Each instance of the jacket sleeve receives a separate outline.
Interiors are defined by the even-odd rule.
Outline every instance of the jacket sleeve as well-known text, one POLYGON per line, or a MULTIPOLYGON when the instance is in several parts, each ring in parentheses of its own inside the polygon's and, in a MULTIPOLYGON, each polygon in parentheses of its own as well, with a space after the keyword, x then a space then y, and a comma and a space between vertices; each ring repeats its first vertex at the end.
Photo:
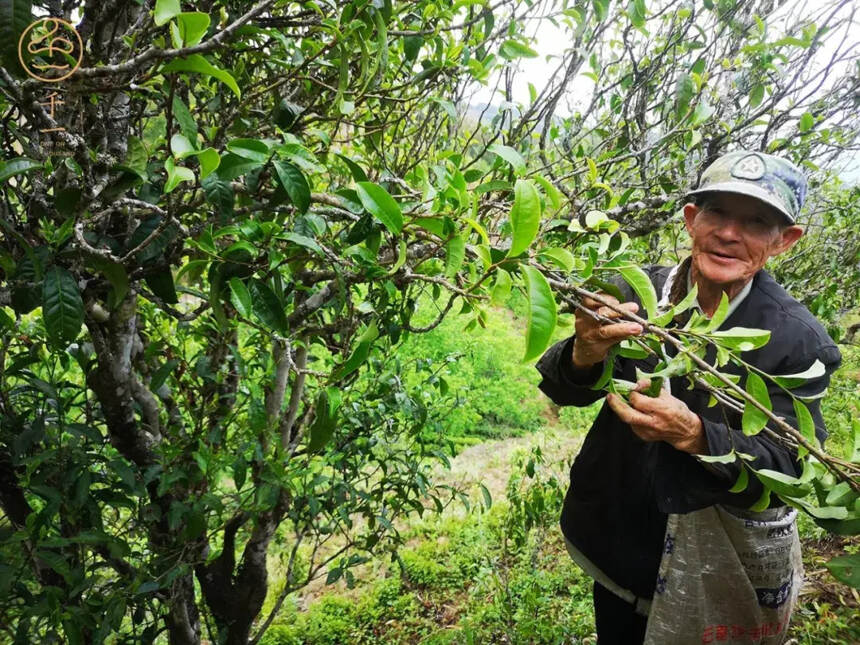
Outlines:
MULTIPOLYGON (((677 451, 666 444, 661 448, 661 461, 664 468, 659 469, 657 486, 663 494, 657 496, 664 501, 660 505, 665 512, 685 512, 713 504, 726 504, 739 507, 749 507, 759 499, 764 488, 755 476, 750 476, 746 489, 738 494, 727 491, 740 475, 741 465, 739 461, 728 464, 703 464, 694 457, 677 451)), ((752 436, 745 435, 742 430, 701 416, 710 455, 723 455, 733 450, 751 455, 755 460, 749 463, 753 468, 774 470, 795 477, 800 475, 801 467, 796 451, 783 446, 762 433, 752 436)), ((821 396, 828 386, 832 374, 838 367, 841 360, 837 350, 820 357, 825 364, 825 374, 791 390, 794 395, 803 398, 821 396)), ((769 382, 769 393, 774 413, 790 425, 798 427, 792 397, 776 384, 769 382)), ((827 433, 820 407, 820 397, 805 401, 814 422, 818 439, 823 443, 827 433)), ((808 368, 814 358, 797 368, 782 373, 796 373, 808 368)), ((780 505, 779 499, 772 497, 771 505, 780 505)), ((769 423, 768 427, 773 428, 775 424, 769 423)))
POLYGON ((597 400, 605 395, 604 391, 590 389, 590 386, 596 382, 603 370, 604 363, 595 364, 592 368, 584 370, 577 369, 573 364, 572 359, 573 344, 575 335, 558 342, 544 352, 535 366, 543 378, 537 387, 556 404, 562 406, 585 406, 597 400))

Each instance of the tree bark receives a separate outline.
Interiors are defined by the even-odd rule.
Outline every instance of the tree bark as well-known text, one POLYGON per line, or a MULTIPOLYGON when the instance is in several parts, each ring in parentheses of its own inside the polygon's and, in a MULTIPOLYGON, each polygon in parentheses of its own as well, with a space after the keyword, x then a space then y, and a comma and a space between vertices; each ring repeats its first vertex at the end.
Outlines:
POLYGON ((190 573, 177 578, 170 590, 169 611, 164 619, 168 629, 168 640, 170 645, 199 645, 201 634, 199 613, 195 599, 193 575, 190 573))
POLYGON ((266 559, 268 547, 283 514, 284 505, 280 502, 272 511, 261 514, 254 520, 250 536, 245 546, 241 563, 237 575, 233 576, 235 560, 235 535, 248 518, 245 514, 232 518, 225 527, 224 547, 220 556, 209 565, 197 567, 197 575, 205 600, 215 619, 219 634, 225 645, 247 645, 253 623, 262 608, 267 592, 267 564, 266 559))

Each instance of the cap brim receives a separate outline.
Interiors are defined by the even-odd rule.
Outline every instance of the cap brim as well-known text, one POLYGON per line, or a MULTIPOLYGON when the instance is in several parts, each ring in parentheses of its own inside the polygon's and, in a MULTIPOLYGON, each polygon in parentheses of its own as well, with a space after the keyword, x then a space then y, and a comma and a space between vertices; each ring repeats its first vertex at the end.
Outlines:
POLYGON ((755 198, 769 205, 782 215, 789 224, 795 224, 794 218, 787 212, 782 204, 775 199, 769 192, 758 186, 748 182, 717 182, 706 187, 691 191, 686 194, 684 198, 710 193, 729 193, 745 195, 755 198))

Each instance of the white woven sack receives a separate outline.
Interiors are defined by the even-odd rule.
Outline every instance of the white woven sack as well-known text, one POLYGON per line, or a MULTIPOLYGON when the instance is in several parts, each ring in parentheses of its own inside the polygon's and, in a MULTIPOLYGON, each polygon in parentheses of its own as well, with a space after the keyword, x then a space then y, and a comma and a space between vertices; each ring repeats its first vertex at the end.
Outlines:
POLYGON ((802 581, 803 573, 796 522, 797 511, 788 507, 769 509, 759 513, 722 506, 714 506, 681 515, 669 515, 663 553, 656 588, 649 615, 644 645, 731 643, 757 643, 777 645, 785 640, 789 621, 802 581))

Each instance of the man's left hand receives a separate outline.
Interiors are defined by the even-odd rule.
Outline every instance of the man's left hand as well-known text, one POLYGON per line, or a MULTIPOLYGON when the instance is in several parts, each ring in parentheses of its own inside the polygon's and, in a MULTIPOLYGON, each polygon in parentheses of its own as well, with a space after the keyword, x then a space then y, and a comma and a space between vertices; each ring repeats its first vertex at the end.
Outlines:
POLYGON ((635 434, 645 441, 665 441, 678 450, 694 454, 708 454, 708 446, 701 419, 682 401, 673 396, 664 388, 657 397, 650 397, 640 392, 650 386, 650 380, 644 379, 639 381, 629 397, 629 405, 620 395, 609 393, 606 398, 609 405, 621 420, 629 424, 635 434))

